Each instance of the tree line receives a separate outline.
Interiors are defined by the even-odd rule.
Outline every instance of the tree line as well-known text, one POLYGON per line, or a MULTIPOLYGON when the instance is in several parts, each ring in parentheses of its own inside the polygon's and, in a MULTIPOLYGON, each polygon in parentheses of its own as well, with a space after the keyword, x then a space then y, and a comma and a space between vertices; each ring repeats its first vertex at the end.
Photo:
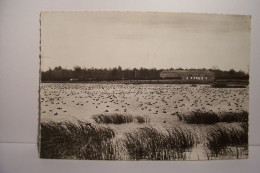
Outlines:
MULTIPOLYGON (((59 66, 52 69, 50 68, 46 71, 41 71, 41 79, 44 83, 44 81, 98 81, 107 80, 105 81, 114 80, 158 80, 162 79, 159 74, 164 70, 173 70, 173 68, 169 69, 163 69, 149 68, 151 69, 144 68, 122 69, 120 66, 112 68, 106 69, 108 68, 81 68, 80 66, 76 66, 72 69, 66 69, 59 66)), ((232 79, 247 80, 249 79, 249 75, 242 71, 236 71, 232 69, 228 71, 224 71, 217 69, 207 69, 215 73, 215 79, 232 79)), ((181 67, 174 70, 184 70, 181 67)), ((185 69, 188 70, 190 69, 185 69)))

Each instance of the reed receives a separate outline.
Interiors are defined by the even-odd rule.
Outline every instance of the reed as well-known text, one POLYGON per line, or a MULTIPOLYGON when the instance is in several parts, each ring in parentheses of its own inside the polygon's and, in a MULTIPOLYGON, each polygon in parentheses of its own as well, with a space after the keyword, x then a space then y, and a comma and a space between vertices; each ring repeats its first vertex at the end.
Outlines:
POLYGON ((128 150, 131 159, 138 160, 146 159, 151 160, 185 160, 186 158, 185 151, 188 151, 194 145, 196 141, 195 135, 189 130, 185 128, 180 128, 178 127, 164 131, 160 131, 154 128, 148 127, 144 127, 132 132, 126 133, 125 145, 128 150))
POLYGON ((207 132, 204 136, 203 138, 204 140, 203 144, 205 148, 208 158, 209 159, 213 157, 217 157, 220 155, 225 155, 236 156, 236 158, 238 158, 242 155, 244 155, 239 151, 244 151, 248 149, 248 124, 246 123, 235 123, 231 124, 221 123, 223 124, 218 124, 212 125, 207 128, 207 132), (244 150, 239 150, 239 149, 243 149, 244 150))
POLYGON ((124 150, 118 148, 122 147, 122 145, 119 145, 119 142, 115 140, 115 132, 110 128, 105 127, 95 126, 89 123, 78 121, 76 124, 71 122, 55 122, 51 121, 41 123, 41 134, 40 141, 41 139, 40 150, 40 158, 65 159, 74 159, 107 160, 124 159, 124 154, 119 152, 124 150))
POLYGON ((183 113, 176 114, 178 115, 179 120, 183 121, 189 124, 213 124, 219 122, 219 117, 216 113, 212 112, 195 111, 191 111, 193 112, 183 113))
POLYGON ((139 123, 149 123, 150 122, 150 118, 147 116, 142 116, 138 115, 140 116, 135 116, 136 121, 139 123))
POLYGON ((133 116, 126 114, 101 114, 99 115, 94 115, 93 118, 94 119, 96 123, 101 124, 120 124, 133 122, 134 119, 133 116))
POLYGON ((194 111, 186 113, 181 113, 177 114, 178 117, 180 121, 183 121, 189 124, 214 124, 220 122, 248 122, 248 115, 249 115, 247 111, 233 112, 228 112, 224 111, 220 112, 207 111, 209 112, 197 110, 199 111, 194 111))

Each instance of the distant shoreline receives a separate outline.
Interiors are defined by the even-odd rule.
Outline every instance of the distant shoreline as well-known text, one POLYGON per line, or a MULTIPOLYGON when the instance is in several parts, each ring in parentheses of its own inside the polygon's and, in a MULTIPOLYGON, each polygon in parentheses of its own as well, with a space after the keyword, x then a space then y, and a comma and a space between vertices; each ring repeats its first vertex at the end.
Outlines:
POLYGON ((239 80, 233 79, 231 80, 224 80, 206 81, 192 81, 174 80, 103 80, 99 81, 95 80, 91 81, 41 81, 41 83, 89 83, 106 84, 209 84, 209 85, 213 84, 217 84, 236 85, 248 85, 250 81, 246 80, 239 80))

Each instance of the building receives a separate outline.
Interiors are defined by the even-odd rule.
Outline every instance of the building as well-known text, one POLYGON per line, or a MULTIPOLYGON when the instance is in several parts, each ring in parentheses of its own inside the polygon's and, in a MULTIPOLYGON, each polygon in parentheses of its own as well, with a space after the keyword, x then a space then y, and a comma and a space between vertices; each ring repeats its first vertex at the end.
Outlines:
POLYGON ((213 81, 215 78, 215 73, 208 70, 165 70, 160 73, 160 77, 166 79, 176 79, 188 81, 213 81))

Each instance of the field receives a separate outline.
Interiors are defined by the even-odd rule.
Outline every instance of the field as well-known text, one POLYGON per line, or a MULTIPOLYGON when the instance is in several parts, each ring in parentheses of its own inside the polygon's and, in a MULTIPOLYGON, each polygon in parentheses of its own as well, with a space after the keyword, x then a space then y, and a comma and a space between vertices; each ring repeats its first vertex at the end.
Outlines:
POLYGON ((223 159, 239 159, 248 157, 248 124, 249 92, 249 88, 213 88, 209 85, 163 84, 102 84, 58 83, 42 83, 40 91, 41 110, 41 133, 40 154, 42 158, 84 159, 129 160, 200 160, 223 159))

